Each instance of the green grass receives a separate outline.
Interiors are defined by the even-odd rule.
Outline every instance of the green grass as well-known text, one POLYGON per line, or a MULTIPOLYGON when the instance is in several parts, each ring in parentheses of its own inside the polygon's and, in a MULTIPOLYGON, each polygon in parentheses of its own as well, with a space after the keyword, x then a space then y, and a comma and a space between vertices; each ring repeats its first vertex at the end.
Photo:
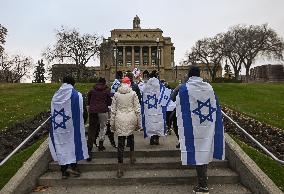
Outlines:
POLYGON ((24 150, 16 154, 11 158, 2 166, 0 166, 0 191, 5 185, 14 175, 23 164, 36 150, 41 144, 44 140, 45 139, 42 139, 37 142, 24 150))
POLYGON ((270 179, 284 192, 284 165, 282 165, 278 163, 269 157, 265 155, 257 150, 240 141, 240 140, 235 137, 233 137, 233 138, 253 161, 261 168, 263 172, 265 172, 270 179))
POLYGON ((225 84, 218 83, 213 84, 214 89, 220 100, 221 104, 239 112, 242 112, 251 117, 264 122, 280 128, 284 130, 284 84, 269 83, 269 84, 250 84, 224 83, 225 84))
MULTIPOLYGON (((0 84, 0 130, 2 130, 14 123, 19 122, 31 118, 40 112, 49 110, 50 106, 51 99, 55 91, 59 88, 60 84, 0 84)), ((85 93, 92 87, 92 84, 76 84, 75 86, 80 92, 85 93)))

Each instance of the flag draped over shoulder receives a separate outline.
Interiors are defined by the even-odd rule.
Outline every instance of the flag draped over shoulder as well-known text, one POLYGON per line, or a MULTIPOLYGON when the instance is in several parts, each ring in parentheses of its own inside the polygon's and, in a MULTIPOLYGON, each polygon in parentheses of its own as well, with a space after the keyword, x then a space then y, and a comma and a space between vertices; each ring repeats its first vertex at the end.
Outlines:
POLYGON ((166 133, 166 107, 169 103, 170 97, 171 92, 167 90, 164 85, 160 83, 160 81, 156 78, 152 78, 147 81, 144 85, 142 99, 141 108, 142 122, 142 126, 144 130, 144 137, 150 137, 154 135, 164 136, 166 133))
POLYGON ((179 133, 182 165, 198 165, 207 164, 214 159, 224 160, 225 152, 224 133, 221 110, 216 96, 211 85, 202 81, 202 78, 196 77, 191 77, 186 84, 183 84, 180 88, 176 103, 177 118, 179 133))
POLYGON ((118 88, 121 84, 119 80, 117 79, 115 79, 112 84, 111 89, 111 93, 113 93, 114 94, 117 90, 118 88))
POLYGON ((55 161, 58 161, 59 165, 64 165, 77 162, 77 161, 85 159, 89 157, 86 143, 84 121, 83 120, 83 99, 81 94, 74 89, 72 85, 68 84, 63 84, 57 92, 53 96, 51 104, 52 126, 50 130, 49 137, 49 146, 52 156, 55 161))

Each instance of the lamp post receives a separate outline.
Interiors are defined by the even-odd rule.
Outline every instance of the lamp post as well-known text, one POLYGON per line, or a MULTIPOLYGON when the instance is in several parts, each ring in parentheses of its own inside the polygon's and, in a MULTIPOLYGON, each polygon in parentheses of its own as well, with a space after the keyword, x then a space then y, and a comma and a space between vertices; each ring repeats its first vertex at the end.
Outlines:
POLYGON ((177 79, 177 66, 173 60, 172 65, 173 70, 175 77, 175 83, 177 79))
POLYGON ((175 65, 175 83, 177 80, 177 65, 175 65))
POLYGON ((159 59, 159 40, 160 42, 159 38, 156 39, 157 47, 157 54, 156 61, 158 69, 158 77, 160 72, 159 59))
POLYGON ((118 50, 117 46, 118 40, 117 38, 114 39, 115 45, 115 71, 116 75, 115 73, 115 78, 118 79, 117 66, 117 60, 118 56, 116 55, 118 55, 118 51, 116 50, 118 50))

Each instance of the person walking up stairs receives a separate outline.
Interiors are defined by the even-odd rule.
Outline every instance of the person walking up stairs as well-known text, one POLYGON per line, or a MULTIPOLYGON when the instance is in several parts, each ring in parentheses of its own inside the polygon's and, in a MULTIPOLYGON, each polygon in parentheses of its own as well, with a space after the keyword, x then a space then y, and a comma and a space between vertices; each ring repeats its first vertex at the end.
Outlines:
POLYGON ((88 161, 92 161, 92 152, 91 152, 97 136, 99 137, 99 143, 98 150, 100 151, 104 151, 105 149, 104 145, 103 145, 107 128, 107 123, 109 111, 108 106, 110 106, 111 102, 111 98, 110 89, 107 87, 105 78, 99 78, 98 82, 94 87, 93 89, 89 91, 88 95, 89 115, 89 122, 88 139, 87 144, 88 142, 88 148, 89 156, 88 161))
POLYGON ((118 145, 117 154, 118 160, 117 177, 120 178, 124 175, 123 170, 123 156, 126 138, 128 139, 130 148, 130 164, 134 164, 136 161, 134 154, 134 138, 133 131, 140 128, 140 106, 138 98, 136 93, 131 89, 130 85, 131 83, 129 77, 122 78, 122 85, 118 89, 113 98, 111 109, 111 117, 110 122, 111 128, 118 136, 118 145))

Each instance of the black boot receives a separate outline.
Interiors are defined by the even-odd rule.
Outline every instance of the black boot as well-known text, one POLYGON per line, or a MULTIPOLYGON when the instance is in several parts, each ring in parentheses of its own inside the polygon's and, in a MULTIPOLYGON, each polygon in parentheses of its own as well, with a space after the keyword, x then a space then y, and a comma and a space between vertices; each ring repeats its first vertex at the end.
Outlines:
POLYGON ((207 165, 197 165, 196 167, 197 177, 198 183, 194 190, 197 194, 198 192, 205 193, 209 193, 208 185, 207 181, 208 183, 207 170, 207 165))
POLYGON ((61 165, 62 179, 67 179, 70 175, 68 171, 67 173, 68 165, 61 165))
POLYGON ((104 151, 105 149, 105 147, 103 145, 103 141, 99 141, 99 145, 98 150, 100 151, 104 151))
POLYGON ((91 150, 93 149, 88 149, 89 158, 87 158, 88 163, 89 162, 92 161, 92 151, 91 150))
POLYGON ((155 145, 155 138, 156 137, 152 136, 150 138, 150 145, 155 145))
POLYGON ((159 136, 157 135, 155 135, 154 141, 154 145, 159 145, 159 136))
POLYGON ((112 132, 111 131, 108 135, 109 140, 112 146, 112 147, 117 148, 114 138, 114 133, 112 132))

